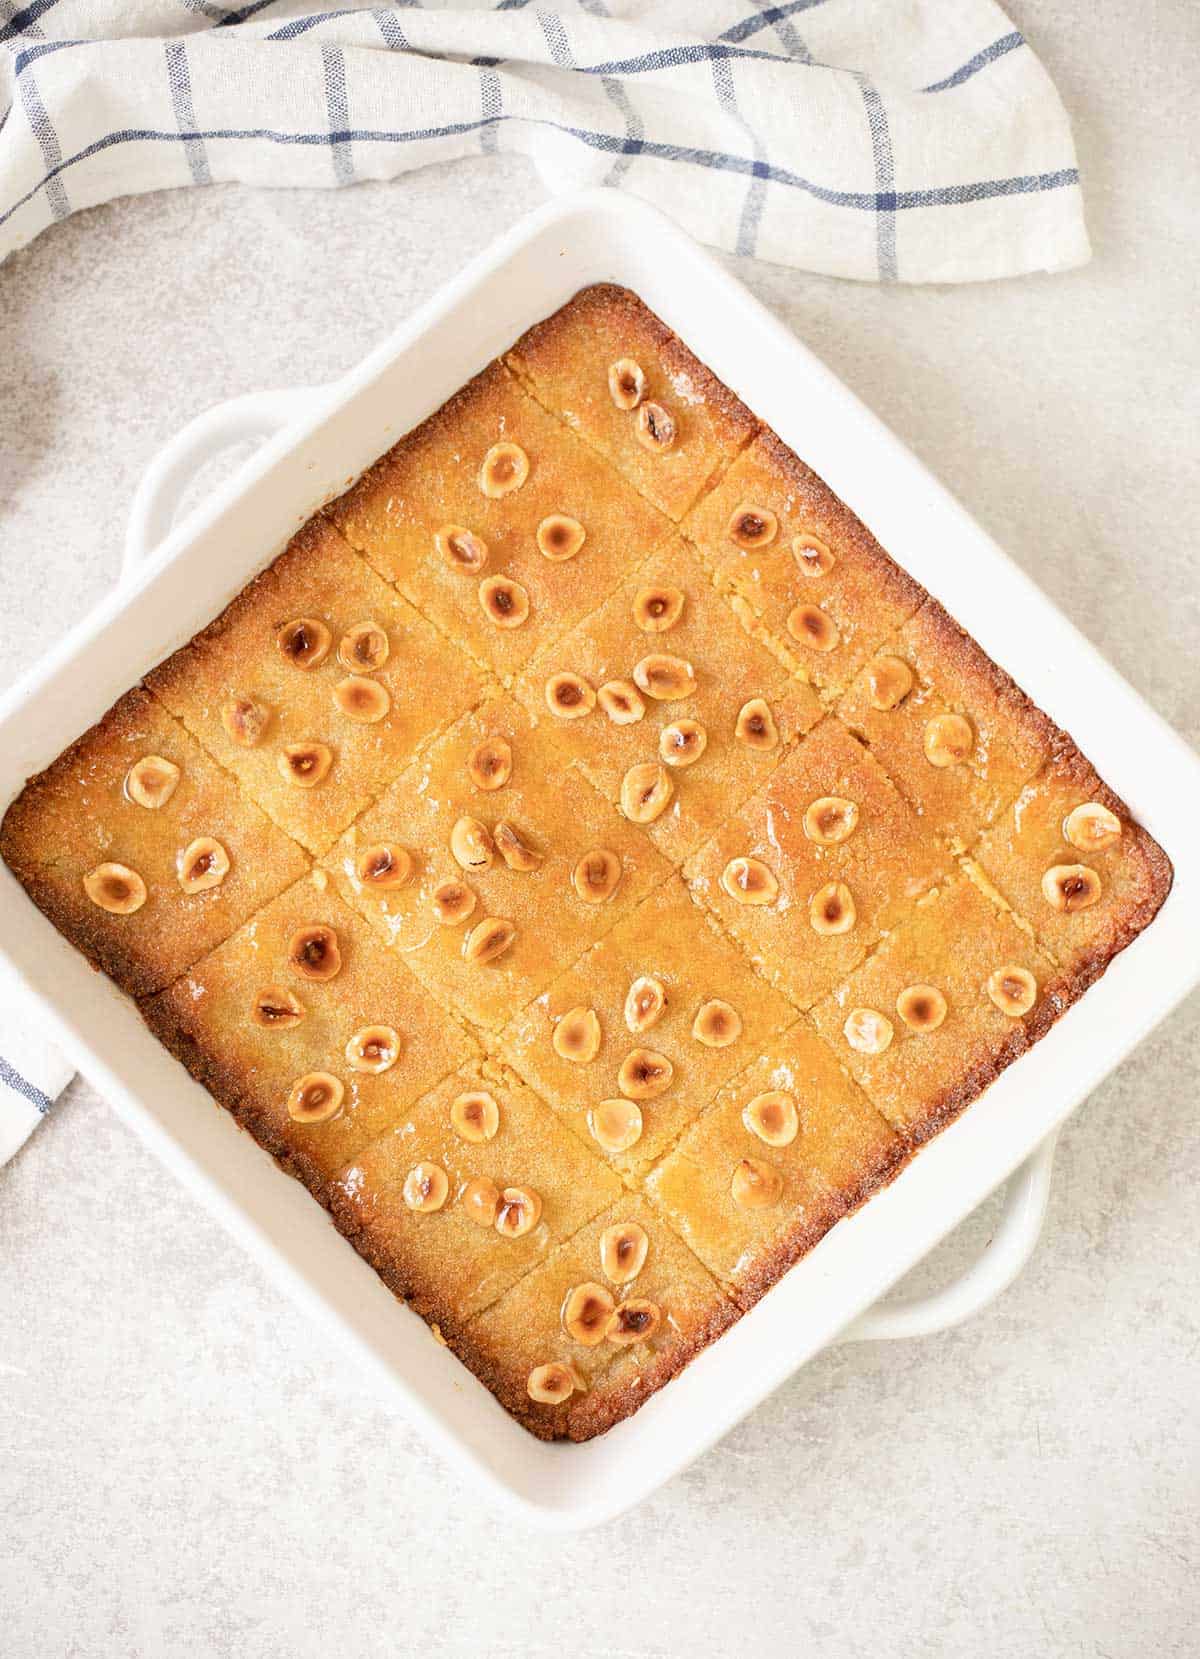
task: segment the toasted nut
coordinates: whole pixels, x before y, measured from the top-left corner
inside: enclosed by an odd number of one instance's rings
[[[639,406],[635,424],[635,432],[638,442],[649,451],[663,453],[669,451],[676,441],[677,430],[675,418],[662,406],[653,402],[645,402]]]
[[[391,707],[391,697],[387,689],[377,681],[361,676],[348,676],[337,683],[334,689],[334,699],[342,713],[357,723],[376,723],[387,715]]]
[[[521,626],[529,616],[530,608],[528,593],[520,583],[501,575],[494,575],[481,582],[479,589],[479,599],[484,612],[496,627],[507,630]]]
[[[772,1207],[779,1203],[783,1190],[783,1180],[781,1174],[772,1166],[758,1159],[744,1158],[735,1165],[731,1179],[731,1195],[733,1202],[741,1208],[756,1209]]]
[[[83,885],[88,897],[96,906],[114,915],[130,914],[141,908],[147,897],[147,889],[143,878],[135,871],[121,863],[107,862],[99,865],[83,878]]]
[[[666,632],[673,628],[682,617],[686,601],[685,593],[679,588],[664,586],[653,586],[639,589],[635,596],[633,606],[633,619],[637,627],[645,633],[654,634]]]
[[[618,1073],[618,1086],[622,1094],[633,1100],[649,1100],[662,1095],[671,1085],[674,1074],[673,1064],[665,1055],[643,1048],[635,1048],[623,1060]]]
[[[560,1017],[554,1027],[552,1045],[558,1057],[580,1064],[590,1063],[597,1056],[601,1041],[601,1028],[599,1018],[593,1009],[578,1005]]]
[[[799,1132],[799,1115],[794,1097],[786,1091],[776,1090],[757,1095],[748,1102],[741,1113],[745,1128],[766,1144],[777,1147],[789,1146]]]
[[[727,528],[727,534],[734,543],[745,550],[754,550],[768,545],[775,540],[778,530],[778,520],[775,513],[765,508],[749,505],[742,505],[737,508],[730,519]]]
[[[642,1270],[648,1253],[649,1240],[645,1230],[636,1222],[611,1224],[601,1235],[599,1245],[600,1262],[605,1275],[613,1284],[624,1284],[632,1282]]]
[[[304,1018],[306,1010],[297,997],[285,988],[275,983],[264,987],[257,992],[251,1008],[251,1019],[254,1024],[267,1029],[285,1029],[295,1026]]]
[[[403,1183],[402,1193],[405,1204],[412,1211],[419,1213],[431,1213],[440,1210],[445,1203],[449,1193],[449,1178],[444,1168],[432,1161],[421,1161],[409,1171]]]
[[[735,736],[748,747],[758,750],[768,751],[776,747],[779,741],[778,729],[770,707],[763,698],[757,697],[747,701],[739,711],[735,728]]]
[[[358,880],[365,886],[383,889],[399,889],[411,884],[415,868],[413,857],[406,848],[395,842],[380,842],[363,848],[356,854],[355,869]]]
[[[1063,836],[1070,844],[1085,852],[1101,851],[1121,838],[1122,831],[1121,823],[1116,814],[1099,802],[1088,802],[1075,807],[1065,818],[1063,824]]]
[[[639,1034],[653,1027],[665,1012],[668,1000],[665,988],[659,979],[648,976],[640,976],[631,984],[625,1000],[624,1009],[625,1024],[631,1033]]]
[[[806,836],[818,845],[836,845],[847,840],[857,827],[859,816],[859,807],[844,797],[820,797],[811,803],[804,814],[803,825]]]
[[[344,1086],[338,1078],[326,1072],[317,1072],[303,1075],[292,1085],[286,1104],[289,1117],[301,1124],[320,1124],[333,1118],[340,1110],[344,1097]]]
[[[1102,886],[1099,875],[1087,865],[1055,865],[1044,873],[1041,883],[1043,896],[1054,909],[1067,913],[1072,913],[1091,907],[1101,898]]]
[[[464,883],[457,880],[448,880],[439,884],[431,893],[431,904],[438,921],[444,925],[451,926],[465,922],[474,912],[476,905],[476,894]]]
[[[926,759],[937,768],[944,769],[968,760],[975,746],[974,731],[969,721],[960,714],[950,713],[936,716],[925,725],[923,744]]]
[[[882,1053],[889,1047],[894,1035],[894,1028],[886,1016],[870,1008],[860,1007],[852,1010],[844,1023],[843,1032],[850,1047],[860,1053],[870,1055]]]
[[[598,1145],[607,1153],[618,1154],[628,1150],[637,1143],[643,1133],[643,1118],[639,1107],[630,1099],[612,1098],[601,1101],[589,1109],[587,1116],[588,1127]]]
[[[665,811],[673,795],[674,787],[670,777],[661,765],[653,763],[641,763],[628,770],[622,782],[620,792],[620,804],[625,817],[632,822],[642,824],[653,822]]]
[[[856,906],[851,891],[845,883],[833,882],[824,885],[812,894],[809,903],[809,919],[813,930],[821,936],[841,935],[853,929],[857,919]]]
[[[580,1385],[577,1375],[570,1366],[555,1361],[534,1367],[527,1380],[527,1392],[530,1399],[537,1403],[556,1405],[566,1401]]]
[[[665,763],[675,768],[686,768],[700,759],[707,745],[707,734],[705,729],[697,720],[683,719],[667,725],[660,733],[659,746],[660,756]]]
[[[481,1144],[494,1138],[498,1131],[500,1122],[499,1104],[489,1092],[482,1090],[469,1090],[457,1096],[450,1106],[450,1123],[456,1134],[464,1141],[474,1144]]]
[[[469,756],[466,764],[469,777],[476,787],[488,792],[496,791],[506,786],[511,779],[513,768],[513,752],[510,743],[502,736],[494,735],[477,744]]]
[[[606,1288],[593,1282],[587,1282],[573,1288],[566,1296],[561,1311],[561,1319],[564,1330],[572,1340],[586,1347],[598,1346],[605,1338],[606,1330],[615,1306],[614,1298]]]
[[[1021,1017],[1032,1009],[1037,999],[1037,982],[1032,972],[1022,966],[1006,965],[994,971],[987,981],[986,990],[991,1001],[1002,1013],[1014,1017]]]
[[[561,562],[571,559],[581,550],[586,539],[586,531],[578,520],[568,515],[552,514],[541,520],[536,533],[537,545],[543,556],[554,562]]]
[[[840,634],[834,622],[824,610],[814,605],[798,605],[788,614],[787,623],[788,633],[800,643],[822,653],[829,653],[840,644]]]
[[[281,654],[296,667],[308,670],[314,669],[324,661],[331,649],[332,637],[329,629],[323,621],[313,618],[299,618],[283,625],[276,634],[276,643]]]
[[[505,1237],[516,1238],[526,1235],[537,1226],[541,1218],[543,1206],[541,1197],[530,1187],[510,1186],[503,1189],[495,1224],[495,1229]]]
[[[657,701],[673,701],[682,700],[693,695],[696,689],[696,679],[691,663],[681,658],[665,654],[652,654],[640,660],[633,670],[634,681],[641,691]]]
[[[574,888],[580,899],[587,903],[598,904],[607,901],[615,892],[622,876],[622,865],[619,856],[610,850],[599,848],[588,851],[580,858],[574,869],[572,878]]]
[[[495,846],[510,870],[526,873],[539,867],[543,861],[543,855],[533,847],[509,820],[503,819],[496,823],[493,834]]]
[[[936,1030],[944,1023],[948,1010],[947,1001],[943,993],[936,987],[926,984],[916,984],[903,989],[896,999],[896,1010],[902,1021],[911,1029],[919,1033],[927,1033]]]
[[[214,888],[220,885],[228,874],[231,866],[229,855],[223,845],[212,837],[199,837],[192,841],[177,858],[177,876],[181,889],[189,895]]]
[[[520,488],[529,477],[530,465],[526,452],[514,442],[503,441],[491,447],[486,453],[479,474],[479,488],[486,497],[493,499],[502,497]]]
[[[596,694],[592,687],[578,675],[564,671],[553,676],[546,683],[544,694],[547,705],[552,713],[563,719],[577,719],[589,714],[596,705]]]
[[[881,712],[891,711],[898,707],[911,692],[915,683],[915,678],[912,668],[902,659],[889,654],[876,659],[867,670],[867,690],[872,707]]]
[[[791,549],[799,573],[806,578],[816,578],[826,575],[836,564],[836,557],[826,543],[820,538],[810,533],[801,533],[792,539]]]
[[[772,904],[778,896],[779,890],[778,880],[770,869],[761,861],[756,858],[740,856],[729,861],[725,867],[720,878],[722,887],[729,896],[742,904],[760,906]]]
[[[711,1048],[725,1048],[737,1041],[742,1031],[742,1019],[734,1007],[728,1002],[720,999],[712,999],[702,1004],[695,1015],[692,1027],[692,1037],[705,1046]]]
[[[326,982],[337,976],[341,968],[341,956],[338,938],[334,928],[321,924],[312,924],[296,931],[288,943],[288,965],[302,977],[313,981]]]
[[[476,872],[484,871],[490,868],[494,858],[495,846],[492,834],[486,826],[473,817],[464,816],[455,821],[450,834],[449,845],[452,855],[463,869]]]
[[[159,809],[168,802],[176,790],[181,774],[180,767],[158,755],[148,755],[137,761],[127,774],[124,783],[124,792],[130,800],[148,809]]]
[[[384,1073],[396,1063],[401,1051],[401,1038],[394,1028],[383,1025],[370,1025],[360,1029],[350,1038],[345,1047],[345,1058],[351,1069],[358,1073],[377,1075]]]
[[[444,525],[435,534],[435,547],[447,564],[453,569],[465,575],[477,575],[486,567],[489,556],[489,545],[480,537],[470,530],[458,525]]]
[[[285,781],[305,789],[313,788],[321,783],[330,770],[333,759],[332,751],[325,745],[318,743],[297,743],[284,746],[277,756],[277,767]]]
[[[661,1321],[661,1309],[654,1303],[645,1299],[628,1299],[613,1311],[605,1333],[609,1341],[619,1346],[628,1346],[650,1338],[657,1329]]]
[[[464,940],[463,955],[465,960],[482,965],[496,960],[510,948],[517,936],[517,929],[510,920],[488,917],[477,923]]]
[[[390,652],[389,638],[382,626],[372,621],[365,621],[352,628],[343,635],[338,645],[337,656],[340,663],[349,670],[360,673],[377,672],[387,662]]]
[[[622,358],[613,363],[608,369],[608,383],[610,395],[617,408],[628,411],[637,407],[645,391],[645,376],[640,366],[634,359]]]
[[[614,724],[625,725],[639,722],[645,714],[645,703],[636,687],[629,680],[613,680],[602,685],[597,694],[597,700],[600,706]]]
[[[245,696],[235,695],[223,704],[221,712],[222,724],[228,736],[242,747],[255,747],[261,739],[270,721],[271,711],[267,705]]]
[[[480,1227],[490,1228],[494,1226],[500,1203],[500,1190],[494,1182],[486,1178],[473,1178],[466,1183],[461,1195],[461,1204],[468,1219]]]

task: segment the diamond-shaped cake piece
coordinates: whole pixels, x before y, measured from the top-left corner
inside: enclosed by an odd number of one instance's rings
[[[643,495],[676,520],[755,432],[758,422],[746,408],[634,294],[607,283],[581,290],[567,305],[526,332],[506,359],[541,402],[611,462]]]
[[[528,1087],[495,1063],[470,1063],[446,1078],[414,1104],[382,1137],[363,1147],[340,1174],[330,1199],[337,1224],[395,1292],[451,1336],[620,1194],[620,1182],[568,1133]],[[524,1195],[520,1212],[506,1203],[504,1194],[516,1188]],[[412,1206],[440,1200],[436,1210]]]
[[[630,1414],[731,1323],[738,1312],[703,1266],[644,1200],[630,1195],[596,1218],[467,1327],[464,1352],[469,1364],[509,1411],[542,1438],[586,1439]],[[576,1383],[567,1399],[557,1402],[530,1397],[543,1366],[570,1367]],[[612,1321],[618,1340],[602,1334]]]
[[[934,600],[929,600],[870,661],[837,707],[840,717],[867,742],[878,760],[933,831],[961,849],[972,845],[978,834],[1041,767],[1061,737],[1054,725]]]
[[[1071,993],[1058,971],[1023,929],[963,875],[924,901],[884,939],[872,956],[812,1012],[817,1029],[887,1120],[916,1145],[926,1141],[971,1102],[1058,1017]]]
[[[802,1008],[809,1006],[845,976],[888,928],[893,927],[942,876],[949,861],[864,746],[834,718],[828,718],[804,738],[766,783],[685,863],[683,873],[691,888],[749,953],[753,962]]]
[[[745,1306],[753,1302],[834,1225],[894,1174],[907,1154],[906,1146],[844,1072],[826,1045],[804,1020],[770,1042],[760,1057],[735,1077],[647,1178],[646,1189],[694,1252]]]
[[[173,1052],[260,1143],[324,1200],[330,1178],[362,1147],[402,1119],[410,1103],[478,1048],[473,1039],[446,1013],[358,915],[344,904],[319,870],[290,887],[222,945],[161,994],[141,1005],[149,1024]],[[322,1073],[325,1080],[298,1091],[297,1083]]]
[[[676,878],[655,892],[510,1023],[499,1039],[511,1061],[578,1134],[625,1175],[645,1168],[705,1107],[722,1083],[743,1067],[794,1016],[789,1004],[756,974]],[[636,1067],[639,1050],[667,1063],[644,1081]]]
[[[594,608],[669,529],[665,519],[527,394],[501,366],[492,365],[378,461],[349,492],[328,509],[349,541],[445,632],[506,681],[536,653]],[[489,484],[487,456],[503,445],[517,446],[513,472]],[[500,494],[484,493],[517,479],[527,463],[524,481]]]
[[[326,521],[315,518],[297,534],[282,555],[234,599],[218,619],[147,677],[149,686],[278,824],[315,853],[323,852],[354,817],[396,777],[420,744],[479,700],[484,686],[477,667],[373,571]]]
[[[346,897],[389,939],[435,995],[485,1027],[497,1026],[527,1003],[669,874],[669,867],[641,831],[621,818],[511,699],[499,698],[467,717],[438,739],[332,849],[327,861]],[[412,876],[406,885],[387,885],[374,878],[373,849],[398,846],[411,862]],[[508,922],[516,933],[498,955],[491,956],[488,923]]]
[[[842,691],[874,651],[926,597],[921,587],[894,562],[846,505],[774,433],[764,432],[737,458],[717,487],[698,504],[683,526],[721,586],[757,617],[815,685],[832,692]]]
[[[135,689],[28,785],[6,814],[0,834],[0,853],[53,923],[92,961],[132,995],[145,995],[167,984],[308,867],[306,856],[250,801],[159,702]]]
[[[613,804],[621,803],[623,782],[634,767],[660,768],[672,791],[665,809],[644,827],[666,856],[677,865],[768,777],[787,748],[822,716],[818,698],[748,634],[712,586],[694,554],[674,537],[601,607],[532,663],[515,690],[534,718],[552,728],[561,744]],[[554,688],[562,674],[580,676],[599,696],[595,707],[582,718],[561,718],[548,713]]]

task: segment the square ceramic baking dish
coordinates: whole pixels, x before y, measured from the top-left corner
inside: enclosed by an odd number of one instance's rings
[[[204,626],[275,553],[300,523],[512,341],[590,281],[627,284],[840,494],[889,550],[1079,743],[1175,862],[1175,885],[1157,919],[1049,1034],[860,1212],[840,1224],[746,1316],[631,1419],[586,1445],[541,1444],[524,1432],[358,1259],[300,1187],[280,1173],[151,1036],[132,1005],[53,930],[6,870],[0,870],[0,954],[39,1003],[47,1033],[303,1306],[331,1323],[438,1448],[506,1505],[537,1525],[588,1526],[630,1507],[707,1448],[815,1352],[833,1340],[1044,1142],[1078,1103],[1200,977],[1200,763],[881,424],[720,266],[653,210],[609,191],[560,200],[516,227],[337,385],[297,403],[300,413],[197,510],[0,705],[0,807],[148,669]],[[133,541],[151,537],[154,500],[143,502]],[[855,1334],[894,1334],[878,1323]]]

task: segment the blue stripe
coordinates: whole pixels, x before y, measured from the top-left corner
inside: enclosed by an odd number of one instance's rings
[[[14,56],[14,75],[19,76],[28,64],[45,55],[67,48],[82,45],[94,45],[93,41],[73,40],[51,40],[24,47]]]
[[[58,0],[30,0],[29,4],[10,18],[8,22],[0,26],[0,44],[26,31],[58,3]]]
[[[372,15],[388,50],[409,50],[409,43],[398,22],[390,12],[383,8],[377,8],[372,11]]]
[[[7,1062],[4,1058],[0,1055],[0,1081],[8,1086],[12,1091],[26,1099],[43,1115],[48,1111],[53,1104],[51,1097],[30,1083]]]
[[[479,67],[480,95],[482,118],[479,124],[481,150],[486,154],[496,153],[498,149],[498,122],[507,118],[503,113],[503,88],[499,77],[491,67],[481,61]]]
[[[731,70],[728,61],[717,59],[712,64],[714,86],[720,106],[738,124],[749,141],[754,157],[754,164],[738,227],[735,250],[739,255],[754,256],[758,229],[765,203],[766,185],[765,174],[766,154],[754,130],[739,109]]]
[[[933,93],[952,88],[963,83],[991,63],[1026,44],[1023,36],[1017,30],[992,43],[969,60],[951,75],[922,89],[926,93]]]
[[[770,7],[742,21],[723,32],[719,39],[735,42],[740,42],[765,29],[776,25],[794,15],[815,8],[826,0],[790,0],[790,3]]]
[[[48,115],[32,75],[27,72],[22,75],[18,84],[22,103],[32,131],[38,142],[43,161],[48,170],[46,177],[47,202],[54,219],[60,220],[68,216],[71,210],[64,183],[59,175],[63,167],[62,151],[56,130]]]
[[[350,15],[358,15],[357,10],[353,8],[343,8],[336,10],[311,14],[284,24],[264,38],[273,41],[286,41],[297,37],[326,22]]]
[[[340,48],[328,42],[322,44],[322,51],[333,170],[337,184],[342,185],[354,182],[354,168],[350,134],[344,58]]]
[[[274,0],[253,0],[253,2],[234,9],[227,13],[215,27],[233,26],[248,20],[274,3]]]
[[[164,43],[168,78],[173,110],[181,135],[191,134],[196,125],[185,42],[169,41]],[[199,139],[184,136],[185,152],[193,182],[200,185],[211,184],[212,178],[203,142]]]
[[[885,282],[897,280],[894,161],[886,113],[881,97],[873,82],[864,75],[856,74],[866,109],[872,144],[876,178],[877,214],[877,259],[880,280]]]

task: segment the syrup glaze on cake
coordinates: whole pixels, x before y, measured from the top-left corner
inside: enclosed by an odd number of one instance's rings
[[[535,327],[316,515],[224,611],[25,787],[0,825],[0,855],[62,934],[132,997],[166,1046],[286,1171],[303,1181],[353,1247],[534,1435],[586,1440],[636,1410],[1025,1052],[1152,919],[1171,886],[1170,862],[1069,740],[889,556],[833,492],[627,291],[599,285]]]

